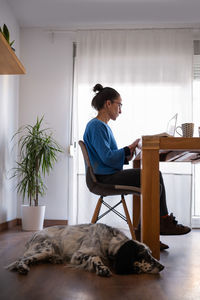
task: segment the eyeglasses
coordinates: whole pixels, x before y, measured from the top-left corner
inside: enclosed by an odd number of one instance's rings
[[[122,103],[114,101],[112,102],[118,104],[118,106],[121,110],[122,106]]]

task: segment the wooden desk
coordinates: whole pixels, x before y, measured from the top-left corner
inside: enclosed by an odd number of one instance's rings
[[[134,167],[139,167],[140,158],[142,163],[141,180],[142,197],[141,206],[141,241],[148,245],[152,251],[153,256],[158,259],[160,258],[160,220],[159,173],[159,161],[185,161],[196,162],[200,161],[200,138],[189,138],[149,136],[142,136],[142,153],[136,157],[134,161]],[[134,215],[139,213],[138,206],[133,205],[136,209]]]

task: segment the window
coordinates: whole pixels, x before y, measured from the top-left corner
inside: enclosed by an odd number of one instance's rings
[[[192,58],[193,53],[191,32],[187,30],[127,30],[117,31],[113,30],[99,31],[80,31],[77,38],[77,106],[78,133],[77,140],[82,139],[84,130],[87,122],[97,114],[91,107],[91,101],[94,95],[92,88],[96,83],[100,83],[104,86],[110,86],[114,88],[121,94],[123,103],[122,112],[121,116],[114,122],[109,123],[114,133],[119,147],[123,147],[133,142],[134,139],[146,134],[153,134],[165,131],[169,119],[178,112],[178,124],[192,121],[192,103],[191,99],[192,83]],[[79,155],[78,160],[77,180],[78,184],[78,222],[87,222],[91,217],[94,195],[90,194],[85,185],[84,174],[85,170],[82,155],[78,150]],[[183,207],[183,197],[187,203],[190,187],[190,176],[188,179],[189,184],[183,184],[189,192],[185,193],[181,188],[181,184],[176,186],[179,189],[178,200],[173,193],[171,202],[173,205],[175,197],[182,208],[181,213],[185,214],[187,208]]]
[[[195,136],[198,136],[198,126],[200,126],[200,40],[194,40],[193,47],[194,45],[193,66],[193,121],[195,125]],[[194,181],[193,190],[193,207],[192,211],[193,219],[193,226],[196,227],[200,227],[200,184],[199,186],[200,178],[200,164],[195,164],[193,168]]]

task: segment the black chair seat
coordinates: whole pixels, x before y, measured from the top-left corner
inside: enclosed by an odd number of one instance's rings
[[[91,175],[90,172],[90,167],[87,168],[86,179],[87,187],[89,188],[90,192],[100,196],[107,196],[122,195],[135,194],[140,195],[141,191],[141,189],[137,187],[131,186],[119,185],[115,185],[102,183],[96,180],[96,181],[93,180]]]

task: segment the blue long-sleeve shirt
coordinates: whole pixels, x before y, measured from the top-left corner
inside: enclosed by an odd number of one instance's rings
[[[85,131],[83,138],[87,148],[91,164],[93,168],[95,174],[112,174],[120,170],[122,170],[125,159],[125,152],[124,148],[118,149],[117,144],[113,135],[111,128],[105,123],[101,121],[95,118],[88,122]]]

